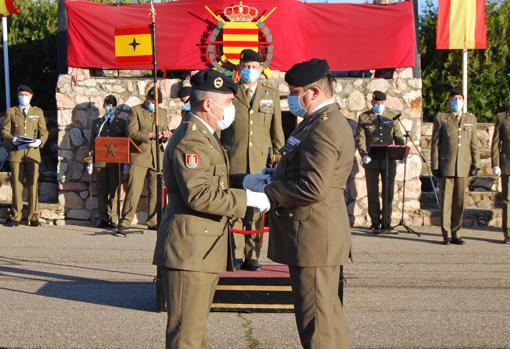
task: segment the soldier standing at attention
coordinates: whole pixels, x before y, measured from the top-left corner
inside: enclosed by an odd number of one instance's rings
[[[166,334],[166,348],[207,349],[207,318],[219,278],[219,273],[225,271],[228,261],[228,234],[229,218],[244,217],[247,205],[265,211],[270,208],[269,200],[265,194],[241,189],[234,189],[229,174],[228,157],[214,131],[227,128],[235,118],[234,96],[237,87],[232,80],[213,70],[203,70],[192,76],[191,109],[187,119],[176,129],[165,151],[164,178],[168,194],[168,204],[158,231],[153,263],[161,267],[165,299],[168,306],[168,316]],[[259,174],[238,176],[243,183],[264,181],[271,176]]]
[[[351,129],[346,119],[333,99],[333,85],[328,63],[320,58],[294,65],[286,74],[285,80],[288,84],[290,93],[288,100],[290,110],[295,116],[304,117],[303,121],[297,126],[280,152],[282,157],[274,170],[271,183],[265,186],[264,191],[270,199],[271,209],[268,257],[276,262],[289,265],[297,326],[302,346],[310,349],[323,348],[340,349],[347,348],[349,343],[346,322],[338,293],[339,288],[340,268],[347,261],[351,245],[351,237],[349,221],[344,195],[347,180],[351,172],[355,151],[355,147]]]
[[[389,229],[391,224],[392,208],[394,193],[394,185],[396,173],[396,160],[389,160],[388,177],[388,187],[386,187],[386,163],[384,159],[373,159],[367,154],[371,145],[389,145],[394,144],[403,145],[405,142],[403,138],[400,126],[393,118],[396,114],[385,109],[386,96],[383,92],[375,90],[372,96],[372,109],[363,113],[359,116],[356,135],[356,146],[362,158],[366,180],[368,199],[368,212],[372,222],[371,229],[376,232]],[[379,178],[381,178],[382,184],[382,190],[383,206],[381,211],[379,195]],[[384,200],[387,191],[387,208]]]
[[[236,110],[236,117],[233,125],[221,132],[221,140],[229,156],[231,174],[248,173],[260,173],[266,166],[269,150],[271,154],[278,154],[277,151],[284,145],[284,136],[282,126],[279,93],[269,82],[258,81],[260,76],[264,69],[262,56],[253,50],[246,49],[241,52],[239,66],[241,79],[234,103]],[[252,271],[259,270],[258,255],[260,251],[260,235],[247,235],[235,234],[235,252],[234,269],[239,270],[241,268]],[[236,224],[237,228],[249,230],[261,229],[261,215],[252,209],[248,209],[245,217]]]
[[[102,163],[94,161],[93,167],[96,172],[96,182],[98,206],[100,221],[99,227],[104,228],[113,228],[117,221],[117,191],[119,184],[119,173],[118,164],[114,163]],[[117,117],[117,100],[113,95],[109,95],[104,100],[103,106],[105,113],[103,116],[93,121],[92,126],[91,140],[89,147],[90,151],[94,154],[95,150],[95,141],[96,137],[125,137],[127,133],[126,125],[126,121]],[[92,166],[89,164],[88,172],[92,173]]]
[[[172,135],[168,129],[168,121],[166,111],[158,106],[159,120],[159,134],[155,134],[155,122],[154,117],[155,107],[155,92],[153,87],[148,91],[145,103],[133,107],[128,118],[127,131],[127,136],[131,138],[140,148],[142,152],[138,154],[131,154],[131,161],[129,170],[126,196],[122,211],[122,218],[120,226],[121,230],[128,229],[137,210],[138,204],[143,188],[147,171],[149,176],[149,199],[147,223],[148,229],[153,230],[157,230],[157,186],[156,157],[159,155],[162,167],[164,148],[163,143]],[[156,150],[156,136],[161,140],[160,148]],[[162,93],[158,88],[158,102],[162,103]]]
[[[11,144],[10,159],[11,175],[12,197],[12,215],[10,220],[7,225],[12,226],[18,226],[22,218],[23,200],[23,181],[28,187],[28,224],[31,226],[39,226],[38,213],[38,189],[39,165],[41,161],[40,148],[44,145],[48,138],[48,133],[43,112],[40,108],[29,105],[33,95],[33,91],[29,86],[21,85],[18,88],[18,106],[14,107],[8,108],[3,122],[2,137],[7,143]],[[24,142],[20,137],[26,137],[33,138],[34,142],[28,143]]]
[[[491,148],[491,155],[493,171],[496,176],[501,176],[502,191],[503,199],[503,208],[502,227],[504,236],[503,243],[508,244],[510,243],[510,237],[509,233],[510,229],[510,194],[509,190],[510,178],[510,111],[497,114],[494,129]]]
[[[476,118],[473,114],[463,112],[464,99],[462,93],[458,91],[451,91],[448,101],[451,112],[437,114],[433,122],[433,130],[431,148],[431,166],[434,176],[441,178],[441,225],[443,237],[443,242],[446,246],[450,241],[447,237],[451,234],[451,243],[461,245],[465,243],[461,237],[460,230],[462,225],[464,205],[464,197],[469,177],[477,174],[479,159],[479,154],[477,134],[477,123]]]

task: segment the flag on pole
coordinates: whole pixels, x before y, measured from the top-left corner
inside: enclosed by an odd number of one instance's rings
[[[14,4],[12,0],[0,0],[0,17],[7,16],[21,12],[20,11],[20,10],[14,6]]]
[[[487,49],[486,28],[485,0],[439,0],[439,6],[436,41],[436,49]]]
[[[142,26],[130,26],[116,27],[114,40],[115,42],[115,53],[116,63],[121,66],[127,67],[129,66],[138,68],[152,66],[152,39],[151,30],[149,25],[144,25]]]

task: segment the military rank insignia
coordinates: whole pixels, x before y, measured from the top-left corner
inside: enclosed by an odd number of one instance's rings
[[[185,164],[187,168],[193,169],[197,168],[199,163],[199,159],[198,154],[186,154],[185,160]]]

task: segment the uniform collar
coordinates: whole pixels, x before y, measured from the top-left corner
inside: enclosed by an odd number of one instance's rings
[[[247,89],[251,90],[252,96],[254,96],[258,85],[258,81],[254,83],[251,87],[247,87],[247,85],[243,84],[242,85],[245,91],[249,90]]]
[[[332,98],[328,100],[327,101],[322,103],[315,107],[313,111],[309,114],[311,115],[323,108],[330,105],[331,104],[335,103],[335,102],[334,98]]]
[[[206,122],[201,118],[195,114],[191,112],[189,113],[195,118],[199,120],[207,129],[211,134],[214,134],[215,132],[213,128]]]
[[[23,109],[25,109],[27,113],[27,115],[29,111],[31,106],[30,105],[26,106],[23,106],[19,105],[19,110],[23,115]]]

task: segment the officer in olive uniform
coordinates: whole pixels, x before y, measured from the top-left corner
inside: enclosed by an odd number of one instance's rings
[[[122,211],[121,230],[128,229],[137,210],[138,204],[143,188],[147,171],[149,176],[149,200],[147,224],[148,228],[152,230],[156,230],[157,222],[157,185],[156,156],[160,156],[161,166],[162,166],[164,147],[163,143],[170,137],[169,124],[166,111],[158,106],[159,120],[159,136],[155,132],[155,122],[154,118],[155,104],[155,98],[154,87],[147,92],[146,100],[143,104],[135,106],[131,109],[127,125],[127,136],[131,138],[141,149],[141,153],[132,153],[128,179],[126,196]],[[162,103],[162,93],[158,89],[158,102]],[[160,138],[160,148],[156,150],[156,137]]]
[[[233,125],[221,133],[221,140],[229,156],[231,174],[246,173],[259,173],[266,165],[268,154],[278,154],[277,151],[284,145],[284,136],[282,126],[279,92],[269,82],[259,81],[260,76],[264,69],[262,56],[251,49],[246,49],[241,52],[239,65],[241,80],[234,104],[236,108],[236,117]],[[235,234],[235,254],[234,269],[242,268],[253,271],[259,270],[260,266],[257,260],[260,252],[260,235],[247,235]],[[261,215],[249,208],[245,217],[236,224],[236,228],[251,230],[261,229]]]
[[[504,236],[503,243],[510,244],[510,206],[510,193],[509,189],[510,179],[510,111],[497,114],[495,124],[491,148],[491,155],[493,171],[496,176],[501,176],[502,191],[503,199],[503,212],[502,227]]]
[[[22,217],[23,201],[22,193],[24,182],[28,187],[28,224],[31,226],[39,226],[38,213],[38,188],[39,166],[41,161],[40,148],[44,145],[48,138],[48,133],[43,112],[40,108],[29,105],[33,95],[33,91],[29,86],[21,85],[18,88],[18,98],[19,106],[8,108],[3,123],[2,136],[5,142],[11,145],[10,158],[12,195],[12,214],[11,219],[8,225],[13,226],[18,226]],[[21,137],[26,137],[34,139],[31,143]]]
[[[394,113],[385,109],[386,96],[383,92],[375,90],[372,96],[372,109],[363,113],[359,116],[356,135],[356,146],[362,158],[366,179],[368,199],[368,212],[372,223],[371,227],[374,232],[378,232],[380,229],[385,230],[389,229],[391,224],[392,206],[394,194],[394,185],[396,173],[396,161],[390,159],[388,170],[388,187],[386,187],[386,163],[384,159],[372,159],[368,154],[371,145],[389,145],[394,144],[403,145],[405,142],[402,135],[401,129],[399,124],[393,120]],[[381,176],[382,188],[383,207],[381,211],[379,195],[379,179]],[[387,208],[385,201],[387,191]]]
[[[117,221],[117,191],[119,184],[119,171],[118,164],[114,163],[108,163],[94,162],[94,166],[96,174],[96,185],[100,222],[99,227],[106,228],[106,227],[113,228]],[[89,147],[93,154],[95,150],[95,141],[96,137],[126,137],[127,131],[126,121],[118,117],[116,108],[117,102],[115,96],[109,95],[104,100],[103,107],[105,111],[105,115],[93,121],[91,139]]]
[[[191,87],[189,86],[183,86],[178,92],[178,97],[182,103],[181,108],[181,117],[183,121],[186,115],[190,110],[190,99]]]
[[[348,347],[348,337],[346,321],[338,294],[339,287],[340,267],[347,262],[351,245],[350,225],[344,196],[347,180],[351,172],[355,150],[354,140],[347,120],[333,99],[333,88],[328,63],[320,58],[294,65],[285,76],[290,92],[288,99],[290,111],[297,116],[304,116],[304,120],[295,129],[280,152],[282,156],[274,171],[271,183],[266,185],[264,189],[271,202],[270,228],[268,257],[276,262],[289,265],[297,327],[299,332],[301,343],[304,348],[330,348],[339,349]]]
[[[477,134],[477,120],[473,114],[463,112],[464,99],[462,93],[458,91],[451,91],[448,101],[451,112],[445,113],[438,113],[434,119],[431,149],[431,165],[434,175],[441,179],[441,206],[441,224],[444,244],[447,245],[450,241],[447,237],[451,234],[451,243],[461,245],[465,243],[460,235],[460,229],[462,224],[464,205],[464,195],[468,182],[469,176],[473,176],[477,173],[479,161],[479,154]]]
[[[153,263],[161,267],[165,297],[168,308],[168,317],[166,333],[166,348],[207,348],[207,318],[220,273],[225,271],[228,261],[228,218],[244,217],[247,205],[264,211],[269,209],[269,200],[265,194],[237,189],[232,189],[227,155],[214,131],[228,127],[235,117],[233,102],[237,87],[232,80],[213,70],[203,70],[192,76],[191,110],[186,119],[176,130],[169,143],[165,152],[164,177],[168,195],[168,201],[158,233]],[[261,175],[238,176],[246,181],[250,177],[260,176],[264,180],[270,177]]]

